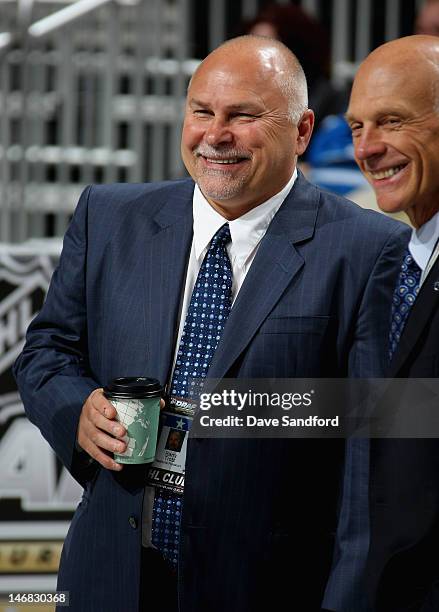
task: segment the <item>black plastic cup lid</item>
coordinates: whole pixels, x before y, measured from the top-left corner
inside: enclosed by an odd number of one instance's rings
[[[163,388],[158,380],[156,379],[144,377],[122,377],[112,380],[104,389],[104,395],[107,397],[111,397],[125,399],[137,399],[151,397],[157,397],[161,395],[163,391]]]

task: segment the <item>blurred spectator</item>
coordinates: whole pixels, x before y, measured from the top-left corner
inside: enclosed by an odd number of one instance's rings
[[[351,131],[342,114],[327,116],[321,123],[320,128],[314,135],[310,144],[307,159],[309,166],[308,173],[309,179],[318,184],[321,188],[345,195],[357,189],[367,187],[368,183],[359,169],[355,161]]]
[[[274,4],[266,7],[252,20],[244,25],[244,32],[278,39],[293,51],[298,58],[307,76],[309,91],[309,106],[314,112],[316,116],[316,127],[326,115],[344,112],[347,105],[347,92],[336,89],[330,82],[330,51],[329,38],[325,29],[320,23],[303,11],[298,5],[280,5]]]
[[[414,33],[428,35],[439,36],[439,0],[427,0],[422,7],[415,22]]]

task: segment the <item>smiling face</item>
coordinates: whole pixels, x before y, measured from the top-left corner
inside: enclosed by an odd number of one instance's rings
[[[270,42],[257,40],[246,45],[229,45],[217,50],[204,61],[193,77],[188,93],[182,137],[182,155],[186,168],[212,206],[227,219],[235,219],[270,198],[281,190],[291,177],[296,163],[296,156],[305,150],[312,130],[313,116],[311,111],[306,112],[298,126],[292,123],[288,113],[288,101],[276,82],[277,77],[286,67],[278,50],[270,46]]]
[[[429,53],[425,55],[420,49],[426,37],[415,36],[390,43],[378,49],[362,64],[353,85],[347,117],[352,132],[356,161],[375,191],[378,204],[385,212],[405,211],[414,225],[418,227],[426,222],[439,208],[439,125],[438,102],[433,84],[439,77],[437,55]],[[429,43],[424,51],[431,51]]]

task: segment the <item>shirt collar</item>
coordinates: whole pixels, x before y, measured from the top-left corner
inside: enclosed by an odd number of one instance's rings
[[[437,212],[430,220],[417,229],[413,229],[411,238],[409,244],[409,249],[414,259],[421,269],[423,271],[426,267],[429,259],[433,252],[436,243],[439,237],[439,212]]]
[[[235,220],[229,222],[230,231],[232,240],[232,252],[231,257],[239,267],[244,267],[245,263],[264,235],[271,221],[293,186],[297,176],[296,167],[291,178],[281,191],[266,201]],[[215,233],[227,220],[214,209],[208,202],[196,184],[193,197],[193,225],[195,254],[198,261],[201,257]]]

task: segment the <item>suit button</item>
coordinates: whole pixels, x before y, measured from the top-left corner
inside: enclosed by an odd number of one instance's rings
[[[131,516],[129,518],[129,524],[133,529],[137,529],[137,521],[135,517]]]

